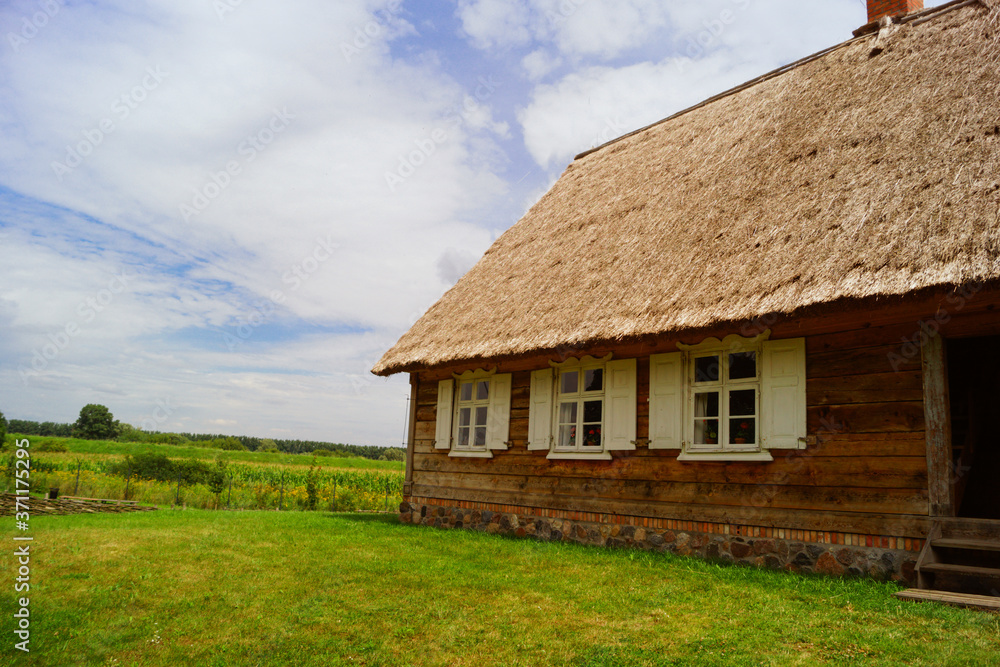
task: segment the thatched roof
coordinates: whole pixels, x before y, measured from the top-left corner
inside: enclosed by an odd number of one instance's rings
[[[822,54],[578,157],[553,187],[514,227],[384,355],[372,372],[383,375],[461,362],[522,355],[567,345],[588,345],[742,321],[768,313],[784,314],[835,300],[898,296],[925,289],[1000,279],[1000,11],[995,0],[982,0],[924,12],[921,19],[851,40]]]

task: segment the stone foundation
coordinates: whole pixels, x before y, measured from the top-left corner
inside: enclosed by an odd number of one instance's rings
[[[482,508],[466,508],[404,501],[400,506],[401,522],[444,528],[460,528],[547,541],[561,541],[600,546],[637,548],[703,558],[709,560],[806,573],[861,577],[914,583],[916,559],[922,546],[922,540],[866,536],[859,540],[845,539],[842,534],[675,521],[653,520],[646,518],[587,514],[587,521],[555,516],[535,516],[526,512],[495,511]],[[678,526],[694,526],[702,530],[679,529]],[[663,524],[676,526],[664,529]]]

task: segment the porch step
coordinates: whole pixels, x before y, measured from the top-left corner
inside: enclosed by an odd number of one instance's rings
[[[921,572],[940,573],[946,573],[979,577],[1000,578],[1000,568],[982,567],[939,562],[937,563],[926,563],[921,566]]]
[[[980,540],[961,538],[940,538],[932,540],[932,546],[935,548],[944,548],[985,551],[996,551],[1000,552],[1000,542],[994,541]]]
[[[932,590],[909,589],[895,593],[896,598],[912,601],[931,601],[963,607],[985,610],[1000,611],[1000,597],[957,593],[948,591]]]

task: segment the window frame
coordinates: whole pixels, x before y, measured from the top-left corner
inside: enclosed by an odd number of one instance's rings
[[[571,455],[575,458],[605,454],[606,448],[606,431],[605,427],[607,404],[606,398],[607,382],[606,362],[583,363],[556,368],[555,390],[553,394],[554,418],[552,423],[553,437],[551,452],[556,455]],[[585,437],[578,437],[574,446],[561,446],[563,426],[572,426],[578,435],[588,424],[592,425],[597,422],[585,422],[586,403],[600,400],[601,406],[601,418],[599,423],[600,447],[584,446]],[[601,390],[588,391],[583,387],[587,371],[599,371],[601,375]],[[562,419],[562,408],[564,403],[575,404],[577,416],[574,424],[564,423]],[[563,392],[563,376],[569,373],[577,373],[577,392]]]
[[[487,433],[490,416],[490,405],[493,398],[494,385],[492,377],[477,377],[465,378],[456,378],[452,425],[452,451],[463,453],[479,453],[484,454],[489,452]],[[470,423],[464,427],[461,423],[462,409],[470,409]],[[469,444],[462,447],[460,434],[463,428],[467,428],[469,432]],[[471,385],[470,399],[466,400],[461,399],[463,385]],[[478,399],[478,390],[481,383],[486,383],[486,398]],[[481,446],[474,445],[478,429],[482,429],[483,442]],[[479,409],[485,410],[485,419],[479,425],[478,414]]]
[[[690,355],[687,360],[688,374],[688,417],[685,424],[688,434],[688,450],[692,452],[733,453],[761,452],[760,416],[761,412],[761,353],[759,345],[737,348],[729,347],[701,350]],[[754,372],[752,377],[734,379],[730,377],[731,368],[730,357],[736,354],[754,354]],[[754,391],[752,415],[738,415],[734,417],[731,413],[733,391]],[[753,420],[753,441],[743,443],[732,442],[732,420],[741,418]],[[697,360],[713,357],[719,360],[718,379],[698,381]],[[697,443],[697,420],[711,421],[713,417],[717,423],[715,443]],[[714,393],[719,397],[715,415],[698,415],[697,400],[698,395],[709,395]]]

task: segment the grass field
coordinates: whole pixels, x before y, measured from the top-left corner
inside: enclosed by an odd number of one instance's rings
[[[143,514],[32,518],[31,654],[14,651],[12,633],[4,632],[0,664],[9,665],[789,665],[988,665],[1000,663],[1000,615],[895,601],[894,585],[807,577],[712,564],[665,555],[516,540],[465,531],[443,531],[400,524],[392,517],[319,513],[161,511]],[[4,586],[0,612],[10,625],[15,602],[12,587]],[[0,567],[12,581],[15,564],[11,548],[1,550]],[[13,517],[4,517],[6,540],[13,545]]]
[[[128,499],[161,506],[180,505],[202,509],[228,507],[235,509],[303,509],[309,505],[308,484],[310,465],[318,466],[314,478],[317,507],[322,509],[391,511],[401,500],[404,466],[402,462],[379,461],[355,457],[330,457],[260,452],[245,452],[155,444],[114,442],[31,436],[29,440],[32,454],[32,491],[45,494],[50,488],[59,488],[60,494],[111,499]],[[183,484],[179,491],[176,477],[144,478],[121,469],[114,470],[111,464],[139,454],[158,454],[179,462],[197,460],[212,468],[224,461],[222,488],[214,491],[205,483]],[[7,452],[0,460],[0,490],[13,490],[13,478],[10,473],[12,441],[25,436],[8,437]],[[48,444],[63,445],[67,452],[45,451]]]

